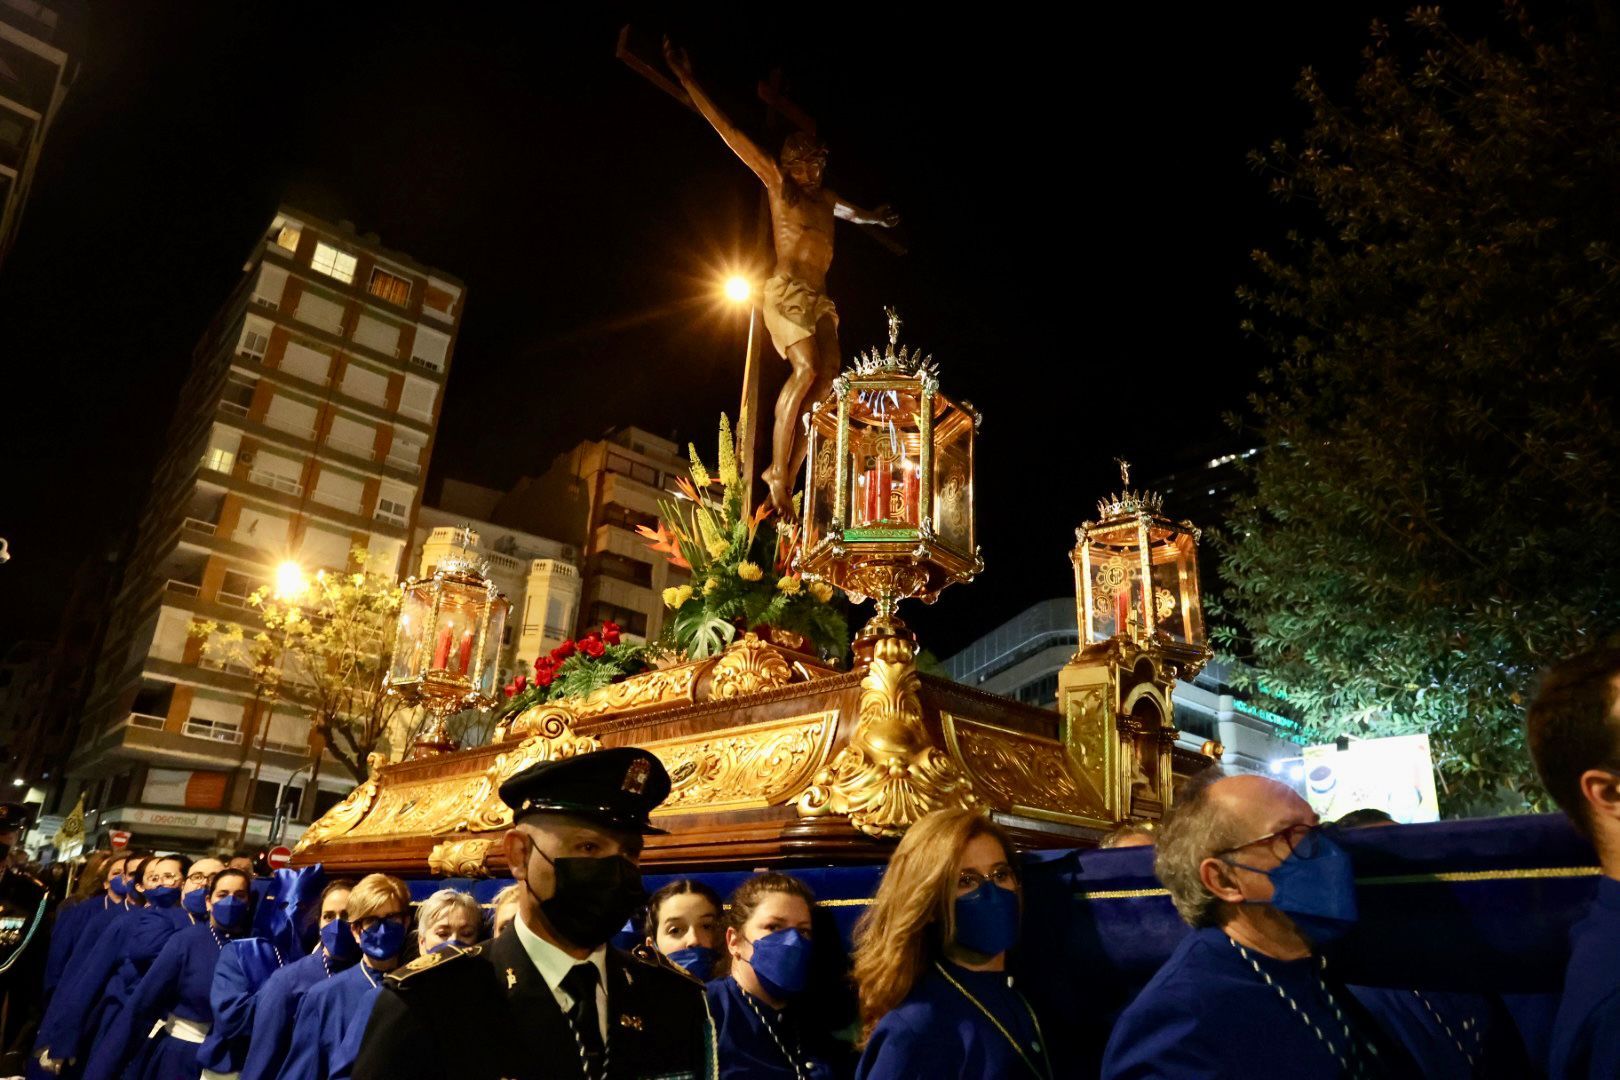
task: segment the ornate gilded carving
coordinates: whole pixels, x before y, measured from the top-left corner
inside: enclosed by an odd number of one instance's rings
[[[672,778],[672,792],[655,815],[724,808],[760,807],[787,803],[805,789],[814,773],[827,761],[837,724],[837,711],[830,711],[732,729],[709,736],[679,738],[642,744],[661,759]]]
[[[375,752],[367,756],[368,778],[346,797],[308,828],[293,849],[296,855],[317,843],[325,842],[349,833],[366,817],[377,797],[380,771],[386,761],[385,755]]]
[[[711,668],[710,679],[710,697],[717,699],[728,700],[787,685],[792,679],[794,672],[782,654],[768,646],[752,633],[746,633],[741,640],[728,647]]]
[[[494,841],[490,839],[468,839],[437,844],[428,855],[428,865],[431,872],[450,877],[481,878],[489,876],[484,864],[488,852]]]
[[[568,710],[552,706],[541,706],[525,712],[519,721],[532,734],[510,751],[497,755],[481,775],[464,783],[455,803],[456,811],[432,828],[433,836],[462,831],[477,832],[508,828],[512,823],[511,809],[499,797],[499,788],[510,777],[539,762],[563,759],[601,749],[601,743],[594,737],[575,735]]]
[[[891,637],[878,639],[862,688],[858,720],[847,745],[798,800],[798,812],[807,818],[842,813],[859,830],[876,837],[897,837],[926,813],[947,806],[973,807],[977,802],[970,782],[952,759],[931,743],[923,723],[918,679],[910,641]]]
[[[1006,810],[1035,810],[1052,817],[1093,819],[1105,810],[1093,785],[1077,773],[1061,741],[949,714],[941,714],[948,747],[962,763],[981,797]]]
[[[580,701],[569,703],[569,709],[577,719],[589,718],[609,712],[655,705],[675,701],[690,701],[698,674],[703,665],[698,662],[643,673],[599,689]]]

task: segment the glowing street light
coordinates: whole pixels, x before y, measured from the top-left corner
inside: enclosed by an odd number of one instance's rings
[[[739,275],[733,275],[724,282],[724,293],[727,299],[735,303],[742,303],[748,301],[752,295],[752,286],[747,279]]]
[[[275,576],[274,594],[278,600],[287,601],[296,599],[302,596],[308,591],[309,585],[302,568],[296,561],[288,560],[277,565]]]

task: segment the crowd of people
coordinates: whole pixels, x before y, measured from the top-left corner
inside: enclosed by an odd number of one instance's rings
[[[1054,961],[1025,919],[1025,871],[1012,841],[987,815],[955,808],[922,817],[895,847],[845,957],[835,925],[802,876],[769,870],[748,876],[724,898],[700,879],[673,880],[646,896],[638,863],[651,812],[668,794],[670,781],[655,756],[628,747],[534,765],[500,789],[515,818],[501,844],[514,882],[483,906],[469,894],[445,888],[414,904],[407,882],[387,874],[325,879],[311,896],[289,877],[267,890],[247,859],[132,852],[91,858],[50,933],[27,1076],[113,1080],[267,1080],[543,1077],[861,1078],[1102,1076],[1111,1080],[1157,1077],[1620,1077],[1620,651],[1609,650],[1552,671],[1530,711],[1529,745],[1546,787],[1596,848],[1604,873],[1592,911],[1577,927],[1565,991],[1547,1004],[1549,1049],[1539,1053],[1500,995],[1348,986],[1325,956],[1357,924],[1357,885],[1341,832],[1393,824],[1372,809],[1326,826],[1291,788],[1265,777],[1205,771],[1186,784],[1163,826],[1123,825],[1103,846],[1153,848],[1153,869],[1189,930],[1156,974],[1110,1017],[1101,1064],[1071,1055],[1068,1029],[1100,1018],[1064,1014],[1025,985],[1025,976]]]

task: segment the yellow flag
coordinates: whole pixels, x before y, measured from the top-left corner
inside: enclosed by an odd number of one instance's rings
[[[54,836],[53,841],[59,852],[71,843],[83,844],[85,827],[85,818],[84,797],[82,792],[75,806]]]

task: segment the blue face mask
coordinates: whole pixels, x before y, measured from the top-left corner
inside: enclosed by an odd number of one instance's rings
[[[667,954],[667,958],[700,980],[706,982],[711,978],[717,957],[715,950],[699,945],[680,949]]]
[[[238,929],[246,925],[248,910],[248,905],[246,901],[233,896],[227,896],[216,900],[212,905],[211,910],[213,921],[222,928],[228,930]]]
[[[812,947],[811,940],[795,928],[787,928],[767,935],[755,941],[752,955],[749,962],[763,989],[773,998],[780,1000],[793,996],[804,990],[809,978]]]
[[[130,890],[130,886],[127,878],[121,875],[115,875],[109,879],[109,889],[114,897],[121,900],[127,896]]]
[[[398,956],[404,945],[407,934],[406,928],[398,923],[390,920],[384,920],[362,931],[359,944],[361,951],[369,958],[379,961],[392,960]]]
[[[1339,940],[1354,926],[1358,918],[1353,865],[1347,852],[1328,836],[1320,832],[1307,834],[1284,861],[1270,871],[1254,871],[1270,876],[1275,892],[1268,904],[1286,915],[1313,945],[1322,946]],[[1232,865],[1254,870],[1235,861]]]
[[[149,887],[145,892],[146,899],[149,904],[161,909],[169,909],[174,907],[180,899],[180,888],[173,886]]]
[[[360,958],[361,950],[351,931],[350,925],[345,919],[335,919],[320,929],[320,941],[326,952],[333,961],[342,966],[349,966]]]
[[[1003,953],[1018,941],[1020,916],[1018,895],[986,879],[973,891],[956,898],[954,905],[955,941],[957,945],[985,957],[992,957]]]
[[[199,887],[184,893],[181,898],[181,905],[188,913],[200,917],[204,917],[208,915],[207,892],[206,887]]]

